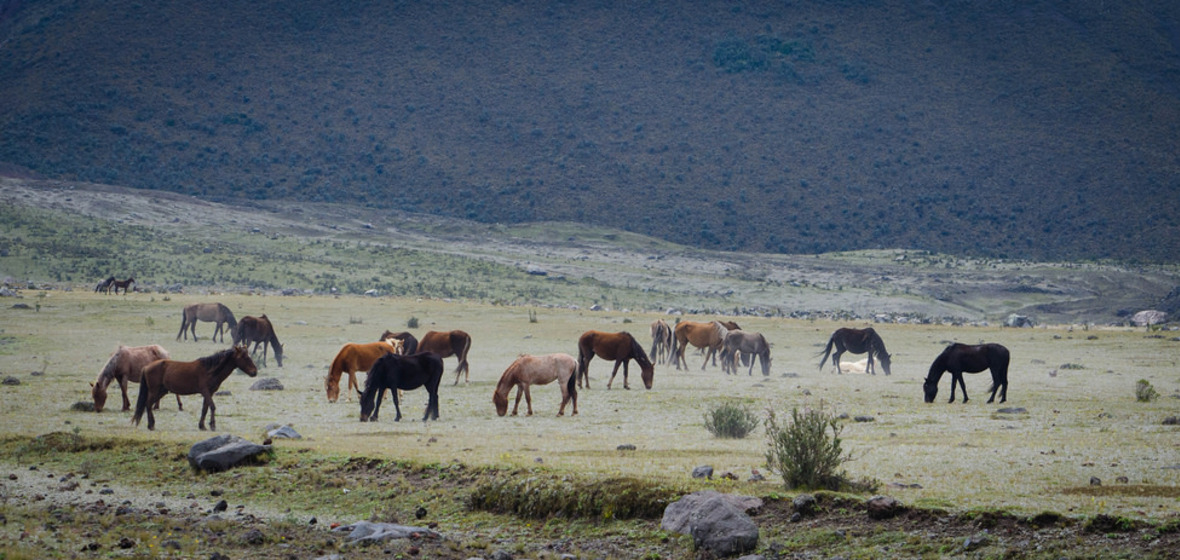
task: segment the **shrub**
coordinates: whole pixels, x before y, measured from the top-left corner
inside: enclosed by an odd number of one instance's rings
[[[818,409],[806,409],[802,412],[793,407],[790,421],[781,424],[773,409],[769,411],[765,426],[769,447],[766,455],[768,469],[781,475],[788,490],[797,488],[838,490],[850,486],[845,473],[839,470],[842,464],[851,458],[843,453],[839,435],[842,429],[833,415]]]
[[[759,422],[754,412],[743,406],[730,402],[725,402],[704,413],[704,426],[714,437],[740,439],[745,437],[758,426]]]
[[[1152,385],[1146,379],[1140,379],[1136,384],[1135,390],[1136,400],[1139,402],[1151,402],[1157,399],[1159,395]]]
[[[419,319],[416,317],[410,317],[407,322],[407,328],[413,329],[417,329],[419,326]]]

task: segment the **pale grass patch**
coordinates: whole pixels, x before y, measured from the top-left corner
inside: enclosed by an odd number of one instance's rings
[[[689,371],[657,365],[653,390],[645,390],[633,363],[629,391],[622,389],[622,373],[606,391],[611,364],[596,358],[591,364],[592,389],[579,389],[579,416],[555,417],[560,399],[556,385],[533,387],[534,417],[497,417],[490,397],[501,372],[521,353],[577,352],[576,337],[587,329],[633,332],[645,347],[651,343],[645,326],[660,315],[543,309],[536,324],[518,307],[389,298],[173,294],[171,302],[136,292],[117,300],[81,291],[47,293],[40,311],[0,308],[0,323],[17,341],[0,349],[0,372],[20,378],[23,384],[0,389],[1,435],[33,435],[79,428],[83,436],[108,436],[193,443],[212,434],[197,431],[200,398],[187,396],[183,413],[165,398],[155,432],[129,425],[130,414],[112,410],[99,414],[70,411],[73,402],[89,400],[89,385],[117,344],[162,344],[176,359],[191,360],[226,347],[210,341],[211,324],[197,324],[201,342],[175,342],[184,304],[220,300],[238,316],[268,314],[285,348],[285,367],[260,368],[259,377],[277,377],[287,388],[281,392],[248,391],[253,380],[237,373],[222,386],[232,394],[217,397],[219,428],[258,441],[267,423],[292,424],[306,439],[277,442],[278,452],[303,447],[327,453],[430,462],[549,468],[603,476],[636,476],[683,482],[695,466],[707,464],[746,480],[754,467],[767,474],[762,428],[741,440],[714,439],[701,424],[702,413],[720,398],[741,399],[757,411],[824,405],[837,414],[874,416],[875,422],[844,421],[843,447],[854,459],[844,465],[851,479],[874,478],[884,483],[919,484],[921,488],[881,487],[906,503],[951,504],[954,509],[1005,508],[1028,513],[1053,510],[1068,514],[1109,514],[1151,518],[1173,511],[1174,497],[1106,496],[1099,500],[1065,491],[1088,485],[1091,475],[1112,486],[1120,475],[1139,485],[1180,486],[1180,458],[1175,429],[1160,422],[1176,410],[1178,343],[1126,329],[1093,329],[1085,333],[1050,328],[1018,329],[875,325],[894,354],[894,375],[834,374],[818,370],[817,348],[840,323],[738,317],[743,327],[767,335],[775,362],[770,376],[725,376],[718,367],[700,371],[700,356],[689,357]],[[393,423],[392,402],[386,400],[379,423],[360,423],[358,399],[327,403],[322,380],[342,343],[374,341],[385,329],[401,330],[411,316],[420,320],[419,335],[427,330],[463,329],[472,335],[471,383],[454,386],[454,358],[445,359],[439,422],[420,422],[427,396],[421,390],[408,392],[402,402],[403,422]],[[1001,342],[1013,353],[1008,404],[986,405],[989,374],[967,375],[970,403],[948,404],[950,376],[944,377],[937,403],[923,404],[920,382],[946,340]],[[1152,403],[1137,403],[1131,390],[1138,379],[1148,379],[1162,396]],[[741,491],[763,495],[782,491],[780,479],[758,484],[737,483]],[[996,414],[1001,407],[1024,407],[1028,414]],[[1049,372],[1066,363],[1081,364],[1083,368]],[[35,378],[27,373],[44,368],[47,374]],[[617,450],[622,443],[636,446],[634,451]]]

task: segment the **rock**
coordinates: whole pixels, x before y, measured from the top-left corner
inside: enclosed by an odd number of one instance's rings
[[[984,534],[971,536],[967,537],[964,542],[963,547],[964,551],[971,551],[987,545],[991,541],[985,532]]]
[[[854,417],[854,422],[875,422],[875,417],[867,415],[859,415]]]
[[[1120,476],[1116,478],[1116,483],[1123,484],[1128,484],[1130,479],[1126,476]]]
[[[220,435],[197,443],[192,446],[188,454],[188,461],[192,467],[209,472],[219,472],[227,470],[245,461],[254,459],[271,451],[271,447],[252,443],[238,436],[230,435]]]
[[[440,538],[440,534],[428,528],[385,523],[377,523],[365,521],[355,523],[334,528],[332,532],[348,532],[348,540],[354,543],[364,541],[378,541],[397,538],[409,538],[413,536],[419,536],[431,538]]]
[[[1162,423],[1164,425],[1180,425],[1180,417],[1175,416],[1171,416],[1164,419]]]
[[[635,445],[631,444],[622,444],[618,445],[616,449],[620,451],[633,451],[637,449]]]
[[[996,413],[1001,414],[1028,414],[1028,412],[1025,408],[1021,407],[1006,407],[1006,408],[997,409]]]
[[[793,509],[798,513],[804,516],[809,516],[813,514],[817,501],[813,495],[807,494],[801,494],[796,496],[792,502]]]
[[[1167,318],[1167,314],[1161,311],[1155,310],[1143,310],[1136,313],[1131,317],[1130,321],[1133,326],[1144,327],[1166,322]]]
[[[1101,479],[1095,476],[1092,476],[1089,481],[1090,486],[1101,486],[1102,484]]]
[[[213,512],[218,513],[226,511],[228,507],[228,502],[224,499],[217,502],[212,509]]]
[[[265,536],[259,529],[252,529],[247,531],[243,538],[248,544],[257,546],[265,543]]]
[[[276,390],[279,391],[284,390],[284,387],[280,381],[276,378],[270,377],[272,378],[264,378],[256,380],[249,388],[249,390],[262,391],[272,391]]]
[[[668,531],[692,536],[697,548],[706,550],[717,556],[730,556],[753,550],[758,542],[758,528],[746,513],[751,504],[761,507],[761,499],[723,494],[713,491],[703,491],[690,494],[667,506],[661,522],[661,529]]]
[[[756,469],[751,469],[751,475],[747,481],[753,482],[757,482],[764,481],[765,477]]]
[[[1034,326],[1034,322],[1029,317],[1016,314],[1010,314],[1005,321],[1004,325],[1007,327],[1022,328]]]
[[[699,466],[693,469],[692,474],[691,473],[692,478],[701,478],[712,479],[713,471],[714,470],[712,466],[704,465],[703,466]]]
[[[267,438],[290,439],[302,439],[302,436],[290,426],[280,426],[271,428],[268,425]]]
[[[891,497],[878,495],[871,498],[866,502],[868,516],[872,519],[879,520],[888,519],[894,517],[904,509],[899,501]]]
[[[4,385],[12,386],[16,386],[22,384],[19,378],[12,376],[7,376],[0,382]]]

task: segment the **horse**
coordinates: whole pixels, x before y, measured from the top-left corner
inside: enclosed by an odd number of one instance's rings
[[[688,368],[684,355],[688,344],[707,350],[701,370],[705,369],[711,356],[715,366],[717,361],[716,354],[721,349],[724,338],[728,330],[723,323],[716,321],[708,322],[680,321],[674,329],[674,360],[679,371],[684,364],[684,369]]]
[[[464,375],[464,384],[469,383],[469,365],[467,359],[467,355],[471,345],[471,338],[469,334],[459,329],[445,332],[431,331],[424,334],[418,343],[417,352],[432,352],[443,358],[454,356],[459,360],[455,371],[456,377],[454,385],[458,384],[460,375]]]
[[[389,353],[378,359],[367,373],[364,392],[359,392],[360,407],[360,422],[377,421],[380,406],[386,389],[391,390],[396,412],[395,421],[400,421],[402,417],[400,409],[398,390],[410,390],[425,386],[429,394],[427,406],[423,418],[424,423],[429,419],[438,420],[439,416],[438,390],[441,382],[444,368],[442,360],[438,355],[430,352],[422,352],[405,356]]]
[[[262,348],[262,366],[267,366],[267,347],[273,347],[278,367],[282,367],[283,348],[274,331],[273,326],[264,313],[261,317],[246,316],[241,319],[231,333],[234,345],[244,344],[248,346],[251,342],[255,344],[250,355],[254,356],[257,352],[260,345]]]
[[[651,324],[651,334],[653,341],[650,353],[651,359],[657,363],[664,363],[670,359],[673,345],[673,333],[671,328],[663,319],[658,319]]]
[[[99,414],[103,410],[107,397],[107,388],[112,381],[117,381],[121,390],[123,403],[122,411],[130,411],[130,402],[128,396],[128,384],[132,382],[140,383],[142,378],[142,367],[154,361],[171,358],[169,354],[163,347],[156,345],[133,347],[119,345],[99,374],[95,382],[91,383],[95,412]],[[177,395],[178,409],[183,410],[179,395]]]
[[[837,329],[831,336],[825,348],[822,352],[823,356],[819,365],[821,370],[834,346],[835,351],[831,359],[839,374],[843,373],[840,367],[839,357],[846,351],[855,354],[868,353],[868,373],[875,375],[875,370],[873,366],[873,357],[877,358],[886,375],[890,375],[891,356],[886,349],[882,339],[872,327],[863,329],[845,328]]]
[[[206,413],[210,417],[209,428],[216,431],[215,419],[216,407],[212,398],[226,378],[236,369],[240,369],[251,377],[256,376],[257,368],[244,346],[234,346],[218,353],[189,362],[184,362],[165,359],[152,362],[142,369],[143,377],[132,423],[138,426],[145,410],[148,418],[148,430],[154,430],[155,422],[152,408],[168,391],[178,395],[201,394],[204,400],[198,428],[204,432]]]
[[[95,293],[102,293],[109,294],[112,286],[116,280],[114,276],[110,276],[110,277],[104,280],[97,284],[95,289]]]
[[[212,339],[216,342],[218,333],[221,333],[221,342],[224,342],[224,334],[231,331],[236,327],[237,321],[229,308],[220,303],[201,303],[199,304],[191,304],[184,307],[182,315],[182,324],[175,340],[180,341],[182,333],[187,341],[188,335],[185,329],[191,329],[194,341],[198,340],[195,330],[196,321],[215,322],[216,326]],[[221,330],[225,324],[225,331]]]
[[[396,333],[386,330],[379,339],[380,342],[391,338],[401,340],[403,345],[403,349],[401,353],[405,355],[418,353],[417,347],[419,343],[418,339],[408,332],[403,331]]]
[[[117,296],[118,292],[121,287],[125,296],[131,285],[135,284],[134,278],[129,278],[126,280],[113,280],[113,286],[114,292]]]
[[[1006,402],[1006,393],[1008,386],[1008,369],[1010,358],[1009,350],[1000,344],[990,343],[972,346],[960,343],[953,343],[945,349],[933,362],[923,385],[926,403],[931,403],[937,397],[938,383],[944,372],[949,371],[952,375],[950,403],[955,402],[955,387],[956,381],[963,390],[963,403],[969,402],[962,373],[977,373],[989,368],[992,377],[993,385],[989,390],[992,394],[987,403],[991,403],[995,400],[996,392],[1000,391],[1001,403]]]
[[[634,359],[641,368],[641,377],[646,388],[651,390],[654,368],[638,341],[628,332],[609,333],[591,330],[581,334],[578,343],[579,351],[577,376],[579,387],[584,380],[586,389],[590,388],[588,373],[589,363],[596,355],[605,360],[614,360],[615,364],[607,387],[609,391],[620,365],[624,368],[624,388],[629,390],[628,379],[628,366],[630,360]]]
[[[402,346],[401,341],[396,339],[387,340],[369,343],[348,343],[343,346],[334,359],[330,367],[325,383],[327,395],[329,402],[337,402],[339,395],[339,385],[342,374],[346,372],[349,376],[348,387],[349,394],[355,389],[359,391],[359,387],[356,380],[356,371],[369,371],[377,360],[388,353],[400,353]]]
[[[723,348],[721,352],[721,358],[723,369],[727,373],[737,374],[737,358],[740,352],[744,364],[749,366],[748,375],[752,375],[752,370],[756,358],[760,360],[763,376],[769,376],[771,361],[769,344],[761,333],[738,330],[729,330],[723,341]]]
[[[541,356],[521,355],[504,371],[493,394],[493,400],[498,416],[506,416],[508,405],[508,397],[513,387],[517,388],[516,400],[512,412],[513,417],[517,415],[522,393],[526,399],[527,415],[532,416],[530,385],[544,385],[557,380],[561,388],[562,400],[557,416],[563,416],[566,404],[572,402],[572,415],[577,415],[577,390],[576,386],[578,363],[572,356],[564,353],[555,353]]]

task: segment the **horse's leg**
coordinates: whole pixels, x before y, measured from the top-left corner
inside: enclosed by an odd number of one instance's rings
[[[625,362],[621,360],[616,360],[612,373],[607,386],[608,390],[611,389],[612,384],[614,379],[617,374],[620,365],[623,365],[625,374],[624,387],[627,388],[626,375],[626,369]]]
[[[400,421],[402,417],[400,410],[400,404],[398,394],[396,390],[391,391],[392,395],[392,399],[395,405],[395,411],[396,413],[395,418],[395,422]]]
[[[176,398],[176,399],[179,411],[183,411],[183,408],[179,393],[178,395],[177,393]]]
[[[531,407],[531,396],[530,385],[527,384],[523,384],[523,389],[527,407],[527,416],[533,416],[533,411]],[[518,399],[519,397],[519,389],[518,391]]]
[[[525,384],[517,384],[517,390],[516,397],[512,413],[512,416],[516,416],[518,413],[518,409],[522,396],[524,392]],[[529,413],[531,414],[531,409]]]
[[[199,421],[199,428],[202,432],[206,430],[205,419],[211,408],[211,395],[203,394],[203,401],[202,412]],[[215,426],[214,421],[211,416],[210,427]]]
[[[349,379],[346,392],[348,394],[347,401],[351,403],[351,395],[353,391],[360,391],[358,383],[356,377],[356,372],[352,371],[348,371]],[[383,394],[384,390],[381,391]]]
[[[842,375],[842,370],[840,366],[840,356],[844,353],[844,349],[842,345],[837,344],[834,353],[832,357],[833,362],[836,367],[838,374]]]
[[[961,389],[963,394],[963,403],[967,403],[969,399],[967,393],[964,376],[962,372],[958,372],[953,375],[952,380],[952,399],[950,402],[954,403],[954,384],[956,379]]]
[[[117,380],[121,391],[123,402],[123,406],[122,411],[126,411],[130,410],[130,402],[128,396],[128,391],[127,386],[128,382],[124,377],[119,377]]]
[[[375,400],[375,404],[374,409],[372,413],[369,418],[369,422],[376,422],[378,419],[379,411],[386,389],[382,388],[377,393]]]

